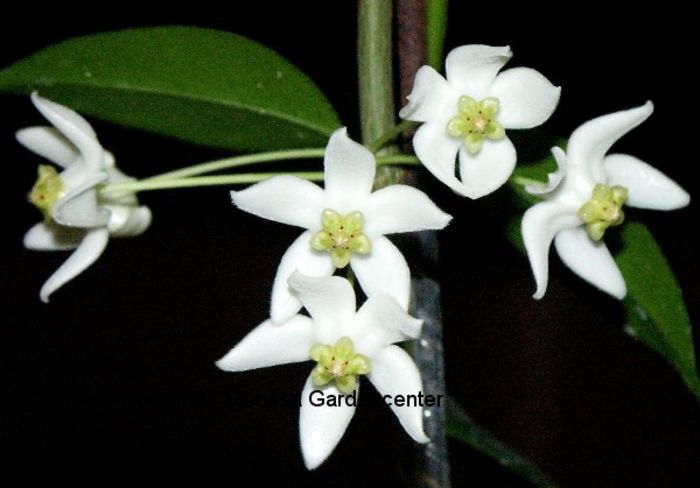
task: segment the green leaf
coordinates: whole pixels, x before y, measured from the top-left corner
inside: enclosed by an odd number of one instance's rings
[[[693,345],[692,330],[680,287],[667,261],[653,236],[645,226],[636,222],[627,222],[621,232],[623,247],[616,257],[616,261],[622,272],[628,287],[628,296],[625,300],[626,312],[626,331],[667,359],[679,373],[693,393],[700,399],[700,379],[698,375]]]
[[[82,113],[127,126],[147,130],[209,146],[238,150],[258,150],[325,145],[329,136],[340,124],[336,114],[325,97],[312,81],[289,62],[268,48],[238,35],[214,30],[191,27],[154,27],[97,34],[73,39],[48,47],[0,71],[0,91],[27,94],[36,89],[41,95],[69,106]]]
[[[428,64],[439,71],[443,69],[444,44],[447,26],[447,20],[448,0],[426,0],[426,28],[427,46]]]
[[[680,287],[658,244],[645,225],[637,222],[625,222],[619,233],[622,243],[621,249],[615,257],[627,284],[628,294],[623,302],[626,318],[625,331],[665,358],[678,372],[693,394],[700,400],[700,384],[693,344],[692,329]],[[529,180],[547,181],[547,173],[556,170],[556,163],[551,155],[545,155],[544,149],[554,141],[549,137],[548,144],[542,144],[528,155],[526,159],[534,162],[527,164],[519,164],[510,182],[516,207],[524,209],[537,202],[537,198],[524,191],[522,183]],[[520,231],[520,216],[510,218],[507,222],[507,237],[520,251],[525,252]],[[566,141],[558,140],[557,145],[564,147]]]
[[[446,405],[446,428],[449,436],[492,458],[502,465],[533,484],[540,487],[555,487],[556,485],[545,476],[536,465],[528,461],[498,440],[491,434],[476,424],[452,397],[448,397]]]

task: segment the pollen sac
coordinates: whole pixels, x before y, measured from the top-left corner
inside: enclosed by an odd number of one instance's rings
[[[608,227],[621,225],[624,221],[624,214],[622,207],[627,198],[628,192],[627,188],[620,186],[610,186],[603,184],[597,184],[593,190],[591,199],[581,206],[578,212],[578,216],[585,222],[587,231],[589,235],[593,240],[598,241],[602,238]]]
[[[491,96],[480,101],[466,95],[461,97],[458,102],[458,114],[449,120],[447,127],[448,135],[455,137],[461,137],[466,151],[472,155],[479,153],[483,144],[483,139],[497,140],[505,137],[505,130],[495,117],[499,110],[499,100]]]
[[[45,165],[39,165],[38,170],[38,178],[28,195],[28,200],[43,214],[44,218],[47,222],[51,220],[51,211],[53,206],[60,196],[63,186],[62,181],[57,171],[53,166]]]
[[[329,252],[334,265],[338,268],[344,268],[349,263],[352,253],[367,254],[371,252],[371,240],[363,233],[364,217],[362,213],[358,211],[352,212],[344,216],[333,210],[327,209],[322,212],[321,219],[322,229],[313,236],[310,243],[312,248],[316,250]]]
[[[318,363],[311,374],[312,385],[319,387],[335,381],[337,389],[346,394],[352,393],[358,384],[358,376],[368,374],[371,369],[370,361],[367,357],[354,351],[354,345],[350,337],[342,337],[332,346],[320,343],[315,344],[310,348],[309,356]]]

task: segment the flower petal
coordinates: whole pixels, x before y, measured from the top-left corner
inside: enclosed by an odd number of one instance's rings
[[[539,299],[543,297],[546,291],[548,280],[548,258],[549,250],[552,240],[557,233],[564,229],[581,225],[581,221],[577,215],[577,208],[557,201],[546,201],[537,204],[528,209],[525,213],[522,220],[522,236],[537,286],[534,298]]]
[[[548,180],[546,184],[545,183],[534,185],[526,185],[525,189],[528,193],[541,196],[546,196],[552,194],[559,186],[566,174],[567,170],[567,160],[566,153],[559,147],[555,146],[550,149],[554,158],[557,163],[558,167],[556,171],[548,174]]]
[[[459,152],[460,171],[463,187],[462,194],[474,199],[490,194],[502,186],[511,175],[514,169],[517,157],[515,149],[511,141],[507,137],[497,141],[485,141],[480,151],[476,155],[471,155],[462,147]]]
[[[389,295],[379,294],[370,297],[357,312],[355,319],[355,329],[351,336],[355,341],[356,349],[363,354],[371,356],[380,349],[394,343],[404,341],[410,338],[416,338],[420,333],[423,321],[412,317]]]
[[[413,144],[416,155],[427,169],[439,180],[456,192],[464,195],[463,185],[455,175],[456,156],[461,144],[460,139],[448,135],[445,125],[430,122],[422,125],[416,132],[413,139]]]
[[[368,297],[383,293],[392,296],[404,310],[407,310],[410,296],[410,272],[405,259],[400,251],[385,237],[379,236],[372,239],[372,252],[367,255],[352,254],[351,265],[363,290]]]
[[[425,193],[413,187],[405,185],[390,185],[371,194],[366,211],[364,232],[370,235],[409,232],[432,229],[443,229],[453,218],[439,209]]]
[[[110,213],[109,221],[107,225],[111,236],[118,237],[130,237],[138,235],[144,232],[150,225],[152,221],[152,215],[150,209],[145,206],[134,207],[130,206],[114,205],[105,205],[105,207]]]
[[[71,255],[43,285],[40,291],[40,297],[43,302],[48,303],[50,295],[66,283],[81,273],[96,261],[104,251],[109,239],[109,234],[106,227],[88,230],[79,246]]]
[[[379,294],[368,298],[358,312],[356,318],[359,324],[364,323],[368,328],[373,327],[383,327],[401,332],[404,338],[402,340],[409,338],[415,339],[419,336],[424,320],[415,318],[408,314],[399,304],[394,298],[389,295]]]
[[[69,191],[55,203],[51,211],[52,218],[59,224],[74,227],[83,227],[87,228],[103,226],[109,221],[109,211],[99,205],[97,195],[96,186],[101,183],[107,181],[107,174],[103,172],[97,172],[86,177]]]
[[[342,325],[350,323],[355,314],[356,308],[356,299],[354,291],[349,281],[338,276],[316,277],[311,277],[295,271],[288,280],[289,286],[295,291],[298,298],[314,320],[316,326],[317,340],[326,343],[334,342],[344,333],[339,331]]]
[[[74,111],[66,107],[39,96],[36,91],[31,94],[32,101],[40,113],[53,125],[73,144],[77,147],[81,154],[85,163],[90,167],[94,169],[101,169],[103,166],[103,150],[91,125],[82,117]]]
[[[323,190],[318,186],[306,180],[288,175],[283,175],[270,178],[241,191],[232,191],[231,195],[233,202],[239,209],[263,218],[274,221],[309,229],[318,229],[321,224],[321,213],[324,207],[323,198]]]
[[[59,226],[52,223],[41,222],[36,224],[25,233],[23,241],[25,248],[33,250],[68,250],[75,249],[80,243],[85,234],[83,230],[72,228]]]
[[[603,291],[621,300],[626,294],[626,287],[624,279],[619,269],[605,244],[601,241],[595,242],[589,236],[583,226],[569,229],[563,229],[555,236],[555,247],[562,261],[573,271],[582,278]]]
[[[411,94],[407,96],[408,102],[399,112],[399,116],[404,119],[422,122],[443,120],[453,115],[456,108],[456,100],[448,83],[436,70],[429,66],[422,66],[416,73]]]
[[[492,92],[499,99],[500,105],[497,119],[505,129],[522,129],[531,128],[542,124],[551,116],[558,104],[561,88],[555,86],[539,72],[533,69],[521,67],[507,70],[498,74],[492,86]]]
[[[603,162],[608,178],[608,185],[621,185],[626,187],[629,193],[625,204],[634,207],[659,210],[672,210],[687,206],[690,201],[690,195],[674,181],[652,166],[632,156],[624,154],[613,154],[605,157]]]
[[[417,401],[419,394],[422,394],[422,383],[420,373],[413,360],[404,350],[397,346],[388,346],[375,355],[371,357],[371,370],[368,376],[370,380],[381,394],[387,399],[387,395],[391,397],[392,403],[390,407],[399,420],[404,429],[416,442],[425,443],[430,440],[425,434],[423,428],[423,408]],[[397,395],[402,395],[406,399],[409,394],[417,400],[407,406],[396,406]]]
[[[313,322],[307,317],[299,315],[282,324],[274,324],[271,320],[267,320],[255,328],[221,359],[216,362],[217,367],[225,371],[235,372],[279,365],[306,361],[310,359],[309,352],[315,341],[313,331]]]
[[[633,109],[621,111],[595,118],[578,127],[572,134],[569,140],[567,150],[568,161],[571,168],[576,168],[592,179],[592,184],[607,182],[606,174],[603,167],[603,158],[614,143],[629,131],[636,127],[649,117],[653,111],[653,104],[649,100],[646,104]]]
[[[59,131],[52,127],[37,126],[23,129],[17,131],[16,136],[17,141],[31,151],[51,161],[60,166],[65,168],[78,159],[80,155],[76,147]]]
[[[288,320],[292,317],[301,309],[302,305],[288,284],[288,280],[294,271],[298,270],[305,275],[317,277],[330,276],[335,269],[329,254],[315,251],[311,248],[310,243],[312,232],[308,230],[295,240],[285,253],[278,268],[274,281],[271,300],[271,318],[274,323],[279,324]]]
[[[338,206],[343,202],[348,202],[356,207],[360,206],[360,202],[367,198],[373,186],[376,168],[376,163],[373,155],[368,149],[347,137],[347,128],[340,128],[333,133],[327,145],[324,161],[325,172],[324,176],[326,196],[330,205],[334,208]]]
[[[309,376],[303,389],[302,393],[300,415],[300,441],[304,463],[309,470],[314,469],[324,462],[335,448],[344,434],[355,412],[355,405],[349,406],[342,400],[338,406],[328,406],[325,401],[323,405],[313,405],[311,395],[312,391],[322,391],[325,399],[332,395],[345,397],[334,385],[328,385],[320,388],[314,387]],[[359,397],[359,387],[354,394]]]
[[[467,45],[453,49],[446,58],[446,71],[447,79],[452,86],[461,91],[463,95],[468,95],[477,100],[488,96],[488,91],[498,72],[508,61],[513,56],[509,46],[498,47],[483,45]]]

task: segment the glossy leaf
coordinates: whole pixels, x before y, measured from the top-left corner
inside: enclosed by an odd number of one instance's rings
[[[698,374],[693,344],[692,329],[680,287],[662,251],[647,227],[638,222],[626,222],[619,231],[622,243],[621,250],[614,256],[626,281],[628,293],[623,303],[626,315],[625,331],[664,357],[676,369],[695,396],[700,400],[700,378]],[[547,181],[547,173],[556,170],[556,163],[551,155],[543,153],[544,147],[539,147],[539,157],[534,157],[534,152],[529,155],[531,163],[525,164],[520,163],[510,181],[517,207],[524,209],[537,202],[537,198],[524,191],[522,183],[529,180]],[[520,230],[520,217],[510,219],[507,224],[507,236],[516,247],[524,252]],[[565,141],[549,139],[549,143],[555,142],[565,148]]]
[[[237,150],[252,150],[325,145],[329,136],[340,124],[334,111],[322,93],[310,79],[277,53],[244,37],[220,31],[191,27],[154,27],[97,34],[73,39],[46,48],[0,71],[0,91],[28,94],[37,89],[41,95],[67,105],[79,112],[130,127],[139,128],[205,145]]]
[[[448,397],[446,408],[446,427],[448,435],[493,459],[503,466],[530,482],[535,486],[544,487],[552,487],[557,486],[545,476],[536,465],[528,461],[498,440],[491,434],[476,424],[452,397]]]
[[[642,224],[635,222],[627,222],[621,231],[623,247],[616,257],[616,261],[626,279],[628,290],[628,297],[625,301],[627,322],[625,330],[631,335],[664,356],[678,371],[690,389],[700,400],[700,380],[698,376],[690,320],[683,299],[681,289],[662,252],[649,230]]]

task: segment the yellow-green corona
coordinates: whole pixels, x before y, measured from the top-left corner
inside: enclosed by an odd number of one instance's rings
[[[51,210],[53,206],[58,199],[63,188],[63,184],[57,171],[53,166],[45,165],[39,165],[38,170],[38,177],[28,196],[29,201],[41,211],[46,221],[51,220]]]
[[[466,95],[460,97],[458,103],[458,114],[449,120],[447,127],[447,131],[450,136],[462,138],[466,151],[472,155],[479,153],[483,144],[483,139],[499,140],[505,137],[505,131],[503,127],[495,118],[499,108],[499,100],[491,96],[480,101]]]
[[[596,241],[600,240],[608,227],[621,225],[624,221],[624,214],[622,207],[627,198],[628,192],[627,188],[620,186],[610,186],[603,184],[597,184],[593,190],[591,199],[582,206],[578,211],[578,215],[586,224],[586,229],[591,238]]]
[[[311,247],[316,250],[329,252],[334,265],[338,268],[344,268],[349,263],[352,253],[367,254],[371,252],[371,240],[363,233],[364,217],[360,211],[354,211],[344,216],[332,209],[325,209],[322,213],[321,217],[322,229],[311,238]]]
[[[311,375],[313,385],[318,387],[323,386],[334,380],[338,389],[345,394],[351,394],[355,389],[358,382],[358,376],[368,374],[371,369],[370,360],[365,356],[354,352],[354,345],[350,337],[342,337],[332,346],[320,343],[314,344],[311,348],[309,354],[311,358],[318,363]]]

